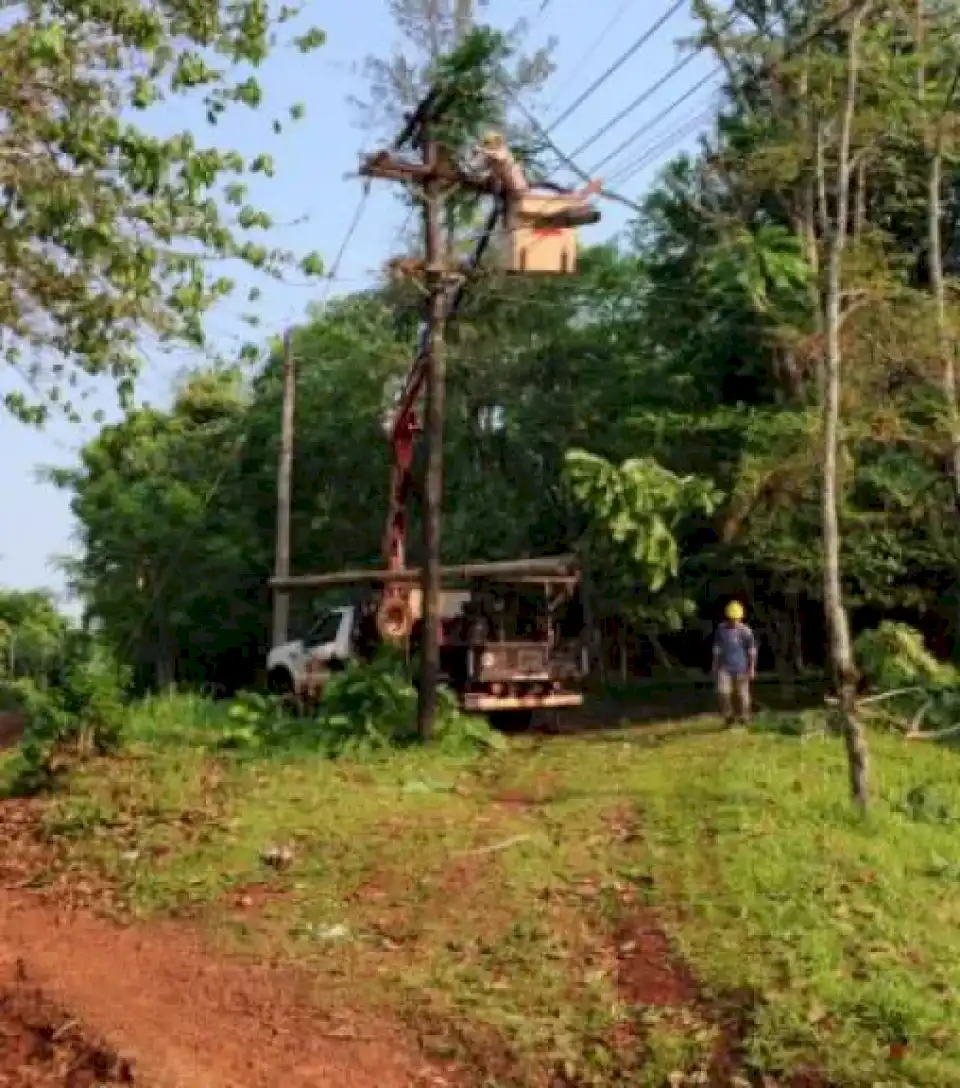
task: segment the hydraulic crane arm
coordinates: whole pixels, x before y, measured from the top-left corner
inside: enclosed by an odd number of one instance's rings
[[[426,321],[421,326],[417,351],[400,395],[390,431],[390,440],[392,457],[388,506],[388,515],[383,547],[385,567],[389,570],[401,570],[406,566],[407,501],[411,479],[411,471],[416,438],[421,429],[417,406],[426,378]],[[498,220],[502,214],[502,207],[499,201],[489,214],[480,237],[464,269],[464,276],[450,294],[446,312],[447,322],[456,316],[465,293],[466,277],[477,269],[488,247]]]
[[[383,542],[384,563],[388,571],[401,571],[406,567],[407,507],[416,437],[422,428],[417,406],[427,375],[427,325],[425,315],[420,329],[416,354],[400,395],[390,429],[391,460],[387,522]],[[490,132],[476,149],[483,160],[497,197],[472,254],[462,269],[462,275],[446,300],[445,318],[449,322],[455,317],[463,299],[467,281],[480,264],[500,219],[511,229],[515,229],[522,200],[536,199],[524,172],[501,135]],[[600,215],[590,207],[588,198],[597,191],[598,183],[592,183],[579,193],[566,193],[543,208],[543,197],[528,219],[538,233],[553,233],[558,228],[570,228],[597,221]],[[409,633],[412,622],[408,586],[389,582],[384,585],[377,620],[380,636],[391,641],[402,641]]]

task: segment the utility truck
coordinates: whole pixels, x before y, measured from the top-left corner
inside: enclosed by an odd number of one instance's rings
[[[441,598],[440,643],[442,681],[456,693],[463,710],[489,715],[496,724],[515,728],[527,723],[535,710],[555,710],[582,704],[581,684],[588,665],[579,595],[579,572],[570,556],[444,568],[445,580],[469,583],[468,588],[444,591]],[[323,610],[305,637],[274,648],[268,657],[268,679],[272,690],[310,702],[322,697],[323,686],[332,674],[352,663],[370,659],[383,641],[401,642],[383,637],[382,596],[372,589],[360,603]],[[358,572],[300,578],[301,587],[315,590],[385,576],[388,572]],[[415,657],[422,632],[419,588],[412,587],[404,600],[412,625],[402,644]]]

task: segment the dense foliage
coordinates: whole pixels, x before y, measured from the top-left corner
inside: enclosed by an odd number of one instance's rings
[[[72,625],[55,608],[46,594],[4,591],[0,596],[4,618],[2,627],[8,658],[0,672],[0,705],[6,714],[22,715],[25,731],[17,759],[15,787],[24,793],[54,787],[77,762],[114,751],[122,741],[129,677],[107,646],[95,636]]]
[[[761,666],[795,670],[824,660],[820,391],[823,377],[825,276],[838,198],[839,128],[849,84],[846,29],[803,37],[838,12],[832,4],[797,1],[771,21],[763,4],[744,9],[748,33],[718,32],[703,5],[704,44],[723,58],[729,81],[713,133],[698,152],[669,162],[625,239],[583,252],[579,276],[545,282],[488,275],[472,285],[449,342],[444,550],[448,560],[581,551],[590,566],[592,622],[631,631],[631,653],[644,661],[704,663],[702,635],[723,597],[742,596],[762,640]],[[945,12],[932,5],[922,42],[917,42],[915,11],[893,4],[862,25],[850,139],[850,216],[843,259],[841,334],[843,381],[837,473],[843,595],[858,629],[889,615],[921,626],[941,654],[951,653],[958,639],[957,513],[951,454],[956,395],[949,385],[958,194],[944,181],[941,206],[928,200],[931,156],[951,162],[954,103]],[[56,476],[71,494],[84,545],[71,574],[112,647],[136,664],[142,684],[181,680],[245,685],[262,662],[267,637],[281,376],[276,352],[251,384],[228,372],[197,372],[168,411],[140,409],[86,447],[79,468]],[[294,571],[329,570],[379,561],[389,454],[382,425],[415,337],[421,295],[408,283],[390,282],[313,309],[294,334],[299,371],[292,539]],[[939,224],[944,282],[931,278],[930,216]],[[754,75],[777,57],[776,79]],[[419,540],[414,493],[411,561]]]
[[[76,416],[76,386],[81,375],[109,375],[129,395],[146,346],[181,341],[203,344],[203,314],[235,286],[223,261],[235,261],[278,275],[294,255],[272,250],[261,242],[271,218],[249,200],[249,179],[274,172],[270,155],[244,156],[203,140],[201,133],[187,129],[169,134],[169,103],[190,107],[213,126],[231,106],[255,110],[265,97],[255,72],[277,43],[309,51],[322,42],[322,34],[297,24],[298,8],[255,0],[175,1],[159,6],[131,0],[97,4],[41,2],[5,5],[0,41],[0,324],[5,362],[17,369],[32,393],[7,395],[6,406],[27,418],[40,421],[53,401]],[[306,272],[318,270],[316,257],[299,255]]]
[[[231,724],[220,733],[219,744],[225,748],[264,755],[273,752],[317,752],[334,759],[344,756],[358,758],[388,754],[418,744],[420,737],[416,724],[417,694],[404,663],[387,651],[369,664],[349,668],[334,675],[326,686],[322,703],[310,714],[293,716],[281,700],[248,691],[233,700],[226,714]],[[504,747],[506,740],[492,729],[485,718],[462,713],[452,692],[441,688],[432,742],[436,749],[452,753],[481,752]]]

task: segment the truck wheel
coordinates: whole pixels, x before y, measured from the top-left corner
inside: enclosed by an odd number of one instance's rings
[[[504,711],[491,712],[488,716],[491,726],[498,731],[506,733],[513,733],[522,732],[530,728],[533,716],[533,710],[510,710]]]
[[[284,668],[274,668],[268,673],[267,680],[268,689],[270,693],[278,696],[285,697],[293,695],[295,690],[292,678],[288,670]]]

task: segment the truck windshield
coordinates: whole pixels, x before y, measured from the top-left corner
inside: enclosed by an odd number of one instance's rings
[[[343,618],[341,611],[335,611],[326,614],[317,621],[308,633],[304,641],[311,645],[322,645],[335,640]]]

